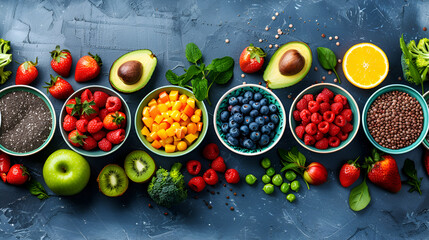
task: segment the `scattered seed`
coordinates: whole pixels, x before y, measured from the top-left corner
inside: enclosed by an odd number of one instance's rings
[[[275,20],[277,18],[274,16],[272,16],[272,20]]]
[[[423,27],[423,31],[427,31],[427,28],[425,27]]]
[[[334,39],[338,40],[340,38],[337,36],[335,36]]]
[[[293,24],[289,24],[289,28],[292,28],[293,26]]]
[[[321,34],[321,37],[324,38],[327,36],[325,34]]]
[[[234,211],[234,207],[230,207],[230,210],[233,211]]]
[[[227,206],[230,204],[226,203],[224,204]]]
[[[226,187],[226,184],[223,184],[224,187]]]
[[[153,207],[149,202],[148,206],[149,208],[153,208]]]
[[[259,42],[262,43],[264,41],[261,39],[259,39]]]
[[[331,75],[332,73],[332,71],[330,69],[328,72],[328,75]]]
[[[279,37],[279,35],[275,35],[275,38],[278,39]]]
[[[233,190],[231,187],[230,189],[231,193]]]
[[[333,82],[334,81],[336,83],[338,81],[337,78],[334,78]]]
[[[212,205],[210,205],[209,204],[208,209],[212,209]]]
[[[331,36],[327,39],[332,40],[332,37]]]
[[[241,77],[244,78],[245,76],[245,74],[241,74]]]
[[[314,67],[314,71],[318,71],[318,68],[316,67]]]
[[[275,47],[278,48],[280,46],[277,44],[275,44]]]
[[[324,76],[322,76],[322,80],[326,80],[326,77]]]
[[[400,82],[402,79],[402,77],[399,76],[398,79]]]
[[[164,212],[164,215],[167,216],[168,214],[168,212]]]
[[[236,192],[232,193],[235,195],[233,196],[237,196],[237,193]]]
[[[275,16],[278,16],[280,14],[277,12],[276,11]]]
[[[343,62],[341,61],[343,60],[339,59],[336,61],[341,64]]]
[[[269,29],[269,27],[267,25],[265,28],[265,31],[268,31]]]
[[[225,39],[225,43],[229,43],[231,41],[229,39]]]
[[[271,44],[270,43],[269,48],[272,48],[274,46]]]
[[[213,191],[209,192],[213,195],[216,193]]]
[[[262,82],[257,83],[260,85],[262,85]]]
[[[241,83],[244,85],[247,83],[245,82]]]
[[[226,199],[230,199],[229,195],[228,197],[227,195]]]
[[[289,99],[292,98],[292,95],[289,94],[288,97]]]
[[[336,45],[339,46],[341,44],[338,42],[336,42]]]

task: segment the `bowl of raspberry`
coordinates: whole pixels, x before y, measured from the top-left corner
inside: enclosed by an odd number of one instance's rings
[[[97,85],[92,85],[80,89],[74,92],[65,102],[60,113],[59,122],[61,134],[64,140],[72,150],[82,155],[90,157],[99,157],[107,155],[119,149],[128,137],[131,127],[131,114],[128,106],[125,100],[116,92],[106,87]]]
[[[319,83],[311,86],[302,91],[295,99],[290,109],[289,119],[290,127],[292,134],[299,143],[305,148],[311,151],[319,153],[330,153],[338,151],[347,146],[354,138],[358,131],[360,123],[360,113],[358,105],[352,96],[343,88],[333,84],[327,83]]]

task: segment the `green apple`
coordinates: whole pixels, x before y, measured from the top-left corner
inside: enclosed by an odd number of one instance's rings
[[[43,168],[43,176],[46,183],[49,188],[55,193],[59,195],[66,196],[74,195],[80,192],[84,189],[88,182],[90,177],[90,167],[87,161],[82,156],[75,152],[71,150],[64,149],[60,149],[51,154],[46,161]]]

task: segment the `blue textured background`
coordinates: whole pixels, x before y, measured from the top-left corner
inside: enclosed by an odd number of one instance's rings
[[[142,2],[134,0],[112,1],[95,0],[89,1],[54,0],[50,1],[12,1],[0,0],[0,36],[12,42],[14,60],[21,62],[39,57],[39,77],[32,85],[40,89],[53,72],[49,65],[50,57],[49,52],[58,44],[71,51],[75,62],[89,51],[100,55],[104,63],[100,78],[84,84],[75,83],[72,76],[68,78],[75,89],[91,84],[108,85],[108,74],[110,66],[117,57],[131,50],[143,48],[151,49],[158,56],[158,65],[150,83],[143,89],[133,94],[123,95],[133,112],[141,99],[153,88],[168,84],[164,77],[165,71],[178,65],[187,66],[184,50],[187,43],[193,41],[200,47],[206,60],[229,55],[236,60],[234,80],[225,86],[213,86],[210,96],[213,103],[228,89],[243,82],[256,83],[262,81],[262,74],[247,75],[243,80],[238,64],[238,57],[244,47],[251,43],[264,48],[270,57],[276,50],[267,48],[269,44],[281,44],[295,40],[307,42],[313,51],[313,65],[319,68],[317,72],[312,70],[304,80],[290,88],[275,90],[288,112],[292,101],[287,95],[295,96],[306,87],[326,76],[326,82],[333,82],[334,76],[321,69],[316,59],[315,49],[319,46],[329,47],[341,58],[349,47],[359,42],[372,42],[385,50],[390,62],[390,71],[386,80],[377,89],[365,90],[356,88],[343,77],[343,87],[350,91],[362,109],[367,97],[380,87],[391,83],[406,82],[397,80],[401,74],[399,40],[400,34],[404,33],[407,40],[428,36],[421,28],[428,25],[429,3],[421,1],[325,1],[321,0],[303,1],[237,1],[155,0]],[[53,197],[43,202],[28,194],[26,189],[0,183],[0,239],[199,239],[203,238],[254,239],[262,238],[333,239],[367,239],[428,238],[429,214],[429,179],[421,167],[422,146],[408,154],[395,156],[401,168],[406,157],[416,160],[419,175],[423,177],[423,195],[407,192],[407,185],[397,194],[391,194],[369,183],[372,200],[367,209],[357,213],[350,210],[348,204],[349,189],[342,188],[338,181],[338,170],[345,160],[368,154],[371,147],[361,128],[356,138],[348,147],[334,154],[323,155],[313,154],[299,147],[309,160],[321,161],[330,170],[328,183],[310,190],[302,189],[297,195],[297,202],[290,204],[279,190],[270,197],[261,192],[262,182],[253,187],[243,183],[225,188],[221,185],[208,188],[220,194],[201,193],[196,201],[192,192],[187,201],[169,210],[160,207],[148,208],[148,203],[154,203],[148,198],[145,185],[131,184],[124,197],[109,199],[97,191],[96,177],[103,166],[109,163],[123,164],[123,156],[132,149],[144,149],[134,134],[130,135],[125,145],[115,153],[103,158],[87,158],[91,166],[91,181],[83,192],[73,197]],[[45,160],[55,149],[67,147],[57,130],[54,139],[44,151],[34,156],[12,159],[30,167],[36,179],[43,182],[41,171]],[[259,164],[260,157],[244,158],[229,152],[219,144],[221,153],[230,168],[237,168],[243,176],[251,172],[259,177],[264,173]],[[179,159],[170,159],[153,156],[159,165],[169,167],[174,161],[201,160],[206,169],[209,163],[200,157],[201,147],[210,142],[219,142],[211,125],[206,138],[196,151]],[[286,148],[298,145],[287,128],[279,147]],[[265,155],[280,169],[279,159],[274,149]],[[63,102],[50,97],[58,114]],[[327,37],[338,35],[341,45],[337,46]],[[286,34],[275,40],[276,29],[281,27]],[[14,74],[11,79],[0,88],[14,84]],[[202,200],[208,201],[214,206],[210,211]],[[18,64],[14,63],[7,68],[16,71]],[[276,12],[280,13],[276,20],[270,19]],[[210,117],[215,108],[209,106]],[[272,27],[268,32],[264,30],[265,26]],[[291,22],[294,29],[287,28]],[[320,38],[323,32],[327,38]],[[227,37],[231,43],[224,43]],[[236,211],[229,211],[231,205]],[[263,44],[257,41],[264,38]]]

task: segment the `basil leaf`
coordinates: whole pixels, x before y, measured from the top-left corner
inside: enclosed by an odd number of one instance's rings
[[[202,101],[207,98],[208,94],[208,83],[207,79],[203,78],[204,79],[192,79],[191,81],[193,92],[198,101]]]
[[[196,44],[191,42],[192,43],[188,43],[186,47],[186,57],[189,62],[195,63],[202,58],[202,54],[200,50]]]
[[[27,188],[32,195],[37,196],[40,200],[44,200],[48,198],[49,198],[49,196],[44,188],[41,184],[41,183],[33,179],[31,179],[27,184]]]
[[[405,174],[409,179],[405,182],[411,186],[411,187],[409,190],[409,192],[417,191],[420,195],[422,194],[421,189],[420,190],[422,178],[418,178],[417,174],[417,170],[416,170],[414,161],[410,160],[411,159],[407,159],[404,161],[404,165],[402,169]]]
[[[296,171],[296,170],[298,167],[299,166],[295,163],[288,163],[290,164],[285,164],[284,166],[281,170],[282,173],[283,171],[291,169]]]
[[[165,75],[166,79],[172,84],[176,84],[175,85],[179,84],[179,80],[177,75],[173,72],[171,71],[173,70],[168,70]]]
[[[224,72],[218,73],[214,79],[214,81],[218,84],[225,84],[232,78],[233,74],[233,68],[230,68],[230,69]]]
[[[362,210],[367,207],[368,204],[370,203],[371,199],[368,187],[366,183],[366,177],[362,183],[351,190],[349,198],[349,202],[350,208],[354,211],[358,211]]]
[[[206,69],[209,70],[219,72],[224,72],[228,70],[233,67],[234,63],[234,61],[231,57],[227,56],[226,57],[213,59],[211,63],[208,65]]]
[[[318,47],[317,49],[318,59],[321,66],[327,70],[331,70],[335,68],[337,61],[336,57],[333,51],[327,48],[322,47]]]

